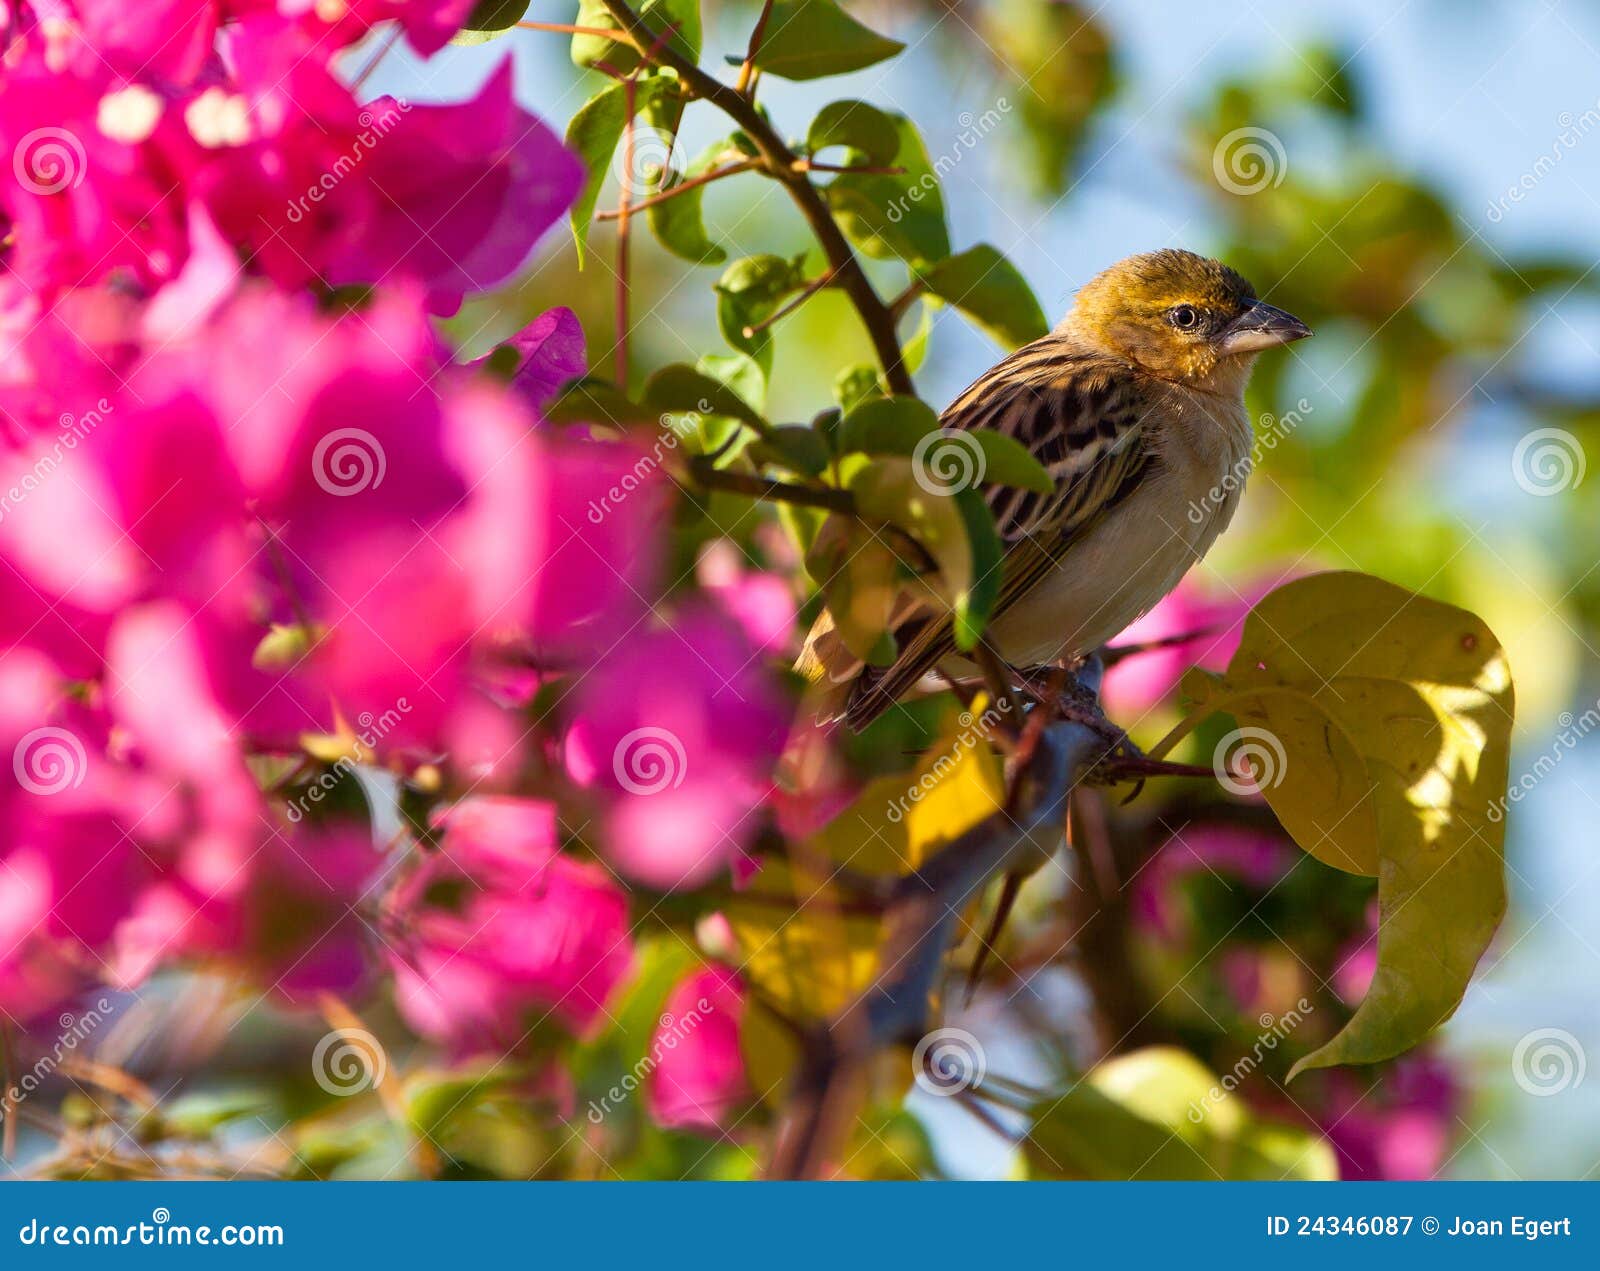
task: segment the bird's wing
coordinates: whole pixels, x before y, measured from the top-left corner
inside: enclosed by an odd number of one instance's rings
[[[980,378],[950,406],[941,418],[943,428],[996,430],[1022,443],[1054,478],[1054,489],[1047,494],[1004,485],[987,488],[986,497],[1006,547],[1002,562],[1003,578],[993,617],[1022,602],[1039,582],[1049,576],[1066,550],[1145,479],[1156,460],[1140,408],[1136,384],[1120,364],[1078,351],[1061,337],[1051,336],[1024,347]],[[889,668],[865,668],[853,688],[844,716],[857,730],[869,723],[955,651],[950,621],[923,618],[900,629],[901,652]]]

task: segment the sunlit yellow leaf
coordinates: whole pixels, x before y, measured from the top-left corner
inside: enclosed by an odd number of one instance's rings
[[[1214,758],[1222,766],[1236,744],[1262,793],[1299,846],[1332,866],[1379,878],[1380,919],[1377,971],[1365,1000],[1343,1031],[1293,1069],[1386,1059],[1416,1044],[1453,1013],[1505,910],[1502,808],[1513,713],[1512,683],[1504,652],[1492,632],[1474,615],[1365,575],[1337,571],[1299,579],[1272,592],[1250,614],[1233,661],[1222,676],[1186,679],[1200,707],[1173,737],[1217,710],[1232,714],[1240,726]]]

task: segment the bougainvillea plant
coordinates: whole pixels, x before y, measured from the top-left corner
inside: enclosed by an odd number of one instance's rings
[[[0,190],[0,628],[0,1023],[5,1035],[4,1145],[56,1176],[180,1173],[499,1177],[918,1176],[937,1170],[907,1092],[951,1095],[1042,1176],[1318,1176],[1337,1166],[1298,1105],[1243,1100],[1215,1070],[1227,1047],[1130,1031],[1087,1053],[1037,1019],[1055,1070],[1009,1077],[956,1018],[970,992],[1012,997],[1040,957],[993,919],[997,898],[1052,906],[1051,879],[1091,879],[1104,908],[1086,941],[1123,912],[1150,974],[1197,933],[1177,897],[1199,878],[1270,890],[1300,848],[1329,879],[1319,967],[1366,960],[1271,1039],[1299,1070],[1385,1061],[1420,1044],[1455,1008],[1505,906],[1494,794],[1504,788],[1512,690],[1498,641],[1474,616],[1361,574],[1312,574],[1268,591],[1207,654],[1160,631],[1150,653],[1111,653],[1111,703],[1165,700],[1182,671],[1183,722],[1147,757],[1055,712],[1065,680],[1019,687],[997,666],[851,738],[820,722],[791,665],[802,623],[827,603],[853,646],[880,648],[893,593],[913,584],[944,600],[974,648],[998,591],[999,543],[977,490],[919,470],[938,421],[913,382],[935,309],[953,309],[1008,348],[1043,333],[1046,321],[1020,272],[990,246],[952,243],[935,167],[907,117],[850,99],[779,126],[758,93],[765,77],[812,80],[884,62],[901,48],[827,0],[766,2],[731,70],[705,68],[697,0],[584,0],[565,33],[600,87],[558,133],[518,103],[508,56],[470,100],[442,106],[363,96],[341,59],[354,44],[403,38],[419,56],[527,26],[524,3],[10,0],[1,7],[0,147],[14,162]],[[599,335],[556,308],[474,361],[447,343],[438,319],[513,278],[565,217],[592,263],[584,285],[615,290],[616,332]],[[640,219],[685,269],[711,267],[725,346],[688,363],[641,368],[630,359],[628,250]],[[876,358],[819,382],[809,422],[767,417],[767,383],[781,321],[825,288],[845,295]],[[804,217],[810,248],[731,259],[700,217],[706,185],[774,181]],[[1197,838],[1169,852],[1171,825],[1105,833],[1111,803],[1147,780],[1193,787]],[[672,138],[687,110],[722,119],[727,135],[694,161],[634,172],[640,136]],[[1240,1020],[1269,995],[1270,958],[1242,947],[1207,972]],[[1166,754],[1230,716],[1245,765],[1176,765]],[[1026,486],[1048,479],[1027,453],[995,436],[979,446],[991,478]],[[1116,881],[1117,855],[1166,863],[1132,890]],[[1118,1016],[1102,962],[1100,1011]]]

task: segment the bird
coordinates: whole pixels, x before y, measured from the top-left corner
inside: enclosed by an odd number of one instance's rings
[[[1260,299],[1252,284],[1227,264],[1186,250],[1168,248],[1126,257],[1081,286],[1070,310],[1054,331],[1014,351],[960,393],[938,419],[947,437],[978,428],[1004,433],[1028,449],[1053,479],[1049,493],[993,483],[982,487],[1003,546],[1001,590],[983,639],[1011,669],[1063,666],[1090,655],[1166,596],[1232,520],[1251,465],[1253,435],[1243,395],[1259,353],[1313,334],[1299,318]],[[848,651],[824,609],[803,646],[796,670],[832,694],[837,716],[859,732],[935,672],[970,675],[978,668],[957,651],[949,615],[932,609],[925,592],[907,593],[896,606],[890,625],[898,652],[887,666],[868,665]]]

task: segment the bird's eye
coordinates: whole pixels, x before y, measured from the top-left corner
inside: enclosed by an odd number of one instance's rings
[[[1180,305],[1169,311],[1169,319],[1175,327],[1181,330],[1194,330],[1200,323],[1200,314],[1194,307],[1187,305]]]

